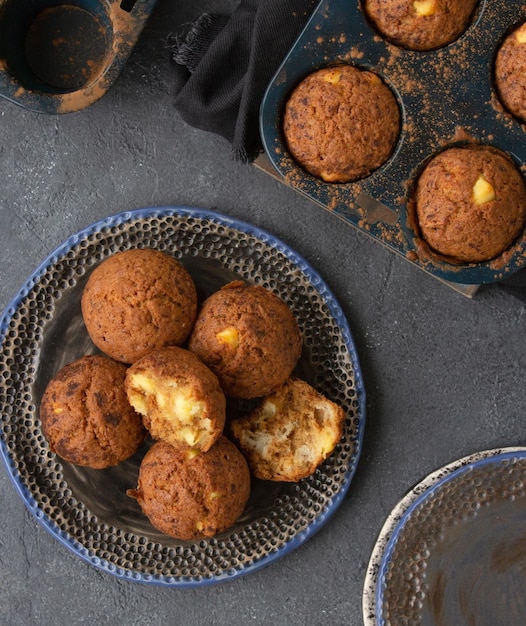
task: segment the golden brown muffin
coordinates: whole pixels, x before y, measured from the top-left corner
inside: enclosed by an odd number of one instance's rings
[[[43,430],[52,450],[65,460],[74,464],[99,469],[116,465],[133,455],[146,436],[141,418],[132,408],[127,399],[124,387],[126,368],[123,364],[102,356],[89,354],[63,367],[49,382],[41,400],[40,415]]]
[[[451,148],[440,153],[429,162],[418,179],[415,196],[415,207],[420,233],[431,249],[453,260],[464,262],[480,262],[494,258],[510,247],[524,227],[526,216],[526,192],[523,177],[509,157],[501,151],[489,146],[471,145]]]
[[[232,432],[241,450],[247,458],[251,471],[256,477],[266,480],[295,482],[314,473],[316,469],[333,451],[342,436],[345,416],[343,408],[328,399],[304,381],[296,378],[291,378],[275,392],[264,399],[258,407],[245,416],[234,420],[231,425]]]
[[[526,22],[508,35],[504,40],[498,51],[495,62],[495,83],[501,102],[510,113],[522,121],[526,122]]]
[[[92,273],[83,292],[81,304],[83,317],[89,336],[97,347],[112,358],[127,363],[132,363],[152,349],[168,345],[180,345],[185,341],[194,323],[197,310],[197,297],[195,285],[190,275],[179,261],[165,253],[151,249],[134,249],[115,254],[104,261]]]
[[[181,540],[190,540],[213,536],[231,527],[242,514],[250,494],[250,473],[245,459],[235,445],[223,435],[208,452],[200,453],[178,450],[164,442],[156,442],[146,454],[140,466],[137,490],[128,490],[127,494],[136,499],[153,526],[165,534]]]
[[[299,165],[313,175],[327,182],[345,183],[366,177],[387,161],[393,151],[400,132],[400,113],[396,99],[390,89],[375,73],[347,65],[322,69],[312,73],[296,86],[285,105],[283,132],[289,152]]]
[[[125,383],[126,392],[130,403],[142,416],[144,424],[154,439],[165,441],[176,447],[185,449],[192,448],[202,451],[208,450],[222,434],[226,416],[226,399],[213,372],[192,353],[180,347],[166,347],[151,352],[134,363],[127,371]]]
[[[453,42],[466,30],[470,23],[478,0],[364,0],[365,13],[374,24],[381,34],[395,45],[413,50],[425,51],[445,46]]]
[[[248,285],[240,281],[234,281],[213,294],[203,303],[189,340],[189,347],[217,376],[221,386],[227,396],[248,399],[264,396],[279,386],[290,376],[300,357],[302,344],[302,337],[296,320],[291,310],[278,296],[261,286]]]

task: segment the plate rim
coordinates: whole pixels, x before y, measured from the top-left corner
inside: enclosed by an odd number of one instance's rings
[[[379,579],[380,572],[384,558],[393,542],[397,539],[412,511],[423,501],[444,484],[454,479],[471,468],[519,455],[522,458],[526,458],[526,446],[511,446],[494,448],[475,452],[455,460],[429,473],[406,493],[393,508],[385,520],[375,541],[366,572],[362,596],[362,613],[364,626],[378,626],[377,614],[381,583]]]
[[[118,578],[158,586],[184,588],[207,586],[246,575],[267,566],[298,548],[321,529],[341,505],[357,470],[362,452],[366,419],[366,397],[362,373],[352,332],[342,308],[328,284],[306,259],[278,237],[257,226],[214,210],[180,205],[162,205],[134,209],[120,212],[95,221],[71,235],[54,249],[34,270],[5,309],[0,319],[0,346],[4,342],[7,328],[18,307],[48,267],[80,241],[102,230],[133,221],[158,217],[187,217],[211,221],[253,236],[277,249],[305,274],[319,292],[339,327],[353,367],[359,425],[356,432],[354,462],[349,464],[339,489],[329,502],[308,525],[305,529],[286,542],[282,547],[240,567],[228,569],[222,573],[200,578],[182,575],[151,574],[116,566],[104,559],[98,557],[68,533],[64,531],[40,509],[31,491],[23,484],[6,444],[2,431],[0,431],[0,454],[7,472],[20,498],[37,522],[70,551],[89,564]]]

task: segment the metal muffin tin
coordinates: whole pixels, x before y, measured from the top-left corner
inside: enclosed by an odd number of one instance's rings
[[[491,145],[507,153],[523,172],[526,165],[526,135],[522,124],[505,112],[500,104],[493,85],[493,62],[500,43],[506,34],[526,18],[525,6],[519,0],[481,0],[470,25],[458,40],[443,48],[427,52],[410,51],[392,45],[374,30],[358,0],[326,0],[321,2],[269,85],[261,105],[260,130],[266,154],[287,184],[437,277],[454,283],[477,284],[496,282],[510,275],[526,264],[526,232],[521,234],[513,246],[498,258],[482,263],[459,264],[447,261],[432,253],[418,235],[408,208],[412,185],[426,161],[444,148],[470,141]],[[282,133],[283,108],[290,93],[303,78],[315,70],[340,63],[348,63],[374,72],[384,80],[398,99],[402,118],[402,127],[398,143],[390,159],[370,176],[359,181],[345,184],[326,183],[310,175],[300,168],[288,153]]]
[[[62,2],[55,0],[34,0],[30,2],[18,0],[0,0],[0,96],[30,110],[51,114],[67,113],[83,109],[101,98],[115,82],[126,62],[157,0],[69,0]]]

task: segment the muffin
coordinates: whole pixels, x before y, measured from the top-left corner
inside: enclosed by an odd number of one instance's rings
[[[43,431],[53,451],[66,461],[77,465],[100,469],[116,465],[133,455],[145,438],[146,433],[140,417],[129,404],[124,387],[126,368],[123,364],[99,355],[87,355],[65,366],[50,380],[43,395],[40,406],[40,416]]]
[[[90,337],[95,345],[103,352],[116,360],[126,363],[131,363],[153,349],[168,345],[180,345],[187,339],[195,319],[197,308],[197,295],[195,285],[190,275],[179,261],[165,253],[151,249],[134,249],[115,254],[104,261],[91,273],[83,293],[81,303],[83,319]]]
[[[400,113],[396,99],[388,86],[374,73],[349,65],[341,65],[313,72],[297,85],[286,102],[283,121],[284,140],[291,155],[301,167],[314,176],[327,182],[342,183],[354,181],[369,175],[388,160],[393,151],[400,132]]]
[[[192,353],[180,347],[170,346],[150,352],[131,365],[126,373],[125,388],[129,402],[142,417],[144,424],[153,438],[164,441],[175,447],[184,449],[193,448],[200,451],[207,451],[222,434],[226,417],[226,400],[215,374]]]
[[[153,526],[165,534],[181,540],[193,540],[205,537],[211,537],[231,527],[243,513],[250,494],[250,473],[245,459],[235,445],[223,435],[208,452],[198,453],[178,450],[164,442],[156,442],[146,454],[140,465],[137,489],[127,491],[129,496],[135,498]]]
[[[466,262],[480,262],[492,259],[510,247],[524,228],[526,213],[526,192],[523,177],[509,157],[501,151],[489,146],[467,145],[447,149],[431,159],[418,178],[414,200],[416,215],[421,236],[431,249],[453,261]]]
[[[456,40],[468,28],[478,0],[364,0],[364,8],[367,16],[383,36],[395,45],[413,50],[422,51],[430,50],[445,46]]]
[[[302,336],[296,320],[291,310],[278,296],[261,286],[248,285],[240,281],[233,281],[208,297],[203,304],[189,339],[189,348],[217,375],[220,384],[226,395],[233,398],[250,399],[266,395],[283,383],[292,373],[300,357],[302,345]]]
[[[248,461],[249,466],[254,476],[265,480],[295,482],[314,473],[316,469],[333,451],[342,436],[345,416],[344,409],[321,394],[306,382],[296,378],[291,378],[277,390],[264,399],[261,404],[247,415],[233,421],[231,425],[232,434]]]
[[[500,99],[505,108],[522,122],[526,122],[526,101],[525,97],[526,87],[526,23],[524,23],[505,38],[498,50],[495,61],[494,76],[496,89]]]

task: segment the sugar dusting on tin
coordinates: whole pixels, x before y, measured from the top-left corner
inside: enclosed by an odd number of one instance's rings
[[[403,251],[407,257],[421,265],[431,266],[445,262],[426,248],[407,215],[407,206],[414,181],[424,162],[435,153],[451,144],[470,142],[494,143],[500,140],[499,127],[516,131],[518,122],[503,110],[493,91],[491,80],[491,63],[487,61],[488,83],[477,92],[477,101],[471,102],[467,91],[463,105],[459,96],[465,77],[481,68],[473,68],[473,59],[485,54],[489,45],[486,29],[480,27],[480,15],[477,15],[467,34],[451,45],[426,53],[407,51],[387,43],[377,33],[361,31],[359,35],[351,37],[351,32],[327,34],[319,22],[315,27],[321,58],[328,66],[340,63],[353,63],[376,72],[401,98],[404,116],[400,139],[400,155],[411,152],[412,164],[401,169],[397,153],[390,163],[374,172],[368,179],[349,184],[328,186],[320,183],[324,189],[323,204],[329,210],[351,217],[351,222],[383,241]],[[387,190],[387,205],[399,213],[400,217],[414,233],[414,240],[408,236],[400,223],[394,225],[369,223],[366,212],[356,201],[363,189],[370,193],[370,189]],[[309,195],[315,181],[296,166],[286,152],[280,155],[282,171],[287,183]],[[517,249],[512,249],[487,264],[495,271],[510,272],[509,262],[521,266],[526,260],[526,252],[517,254]],[[491,28],[504,32],[509,26],[509,17],[493,7],[484,7],[485,14],[489,14]],[[367,58],[372,41],[381,51],[374,59]],[[452,110],[448,120],[436,105],[438,97],[445,110]],[[506,9],[516,21],[517,7]],[[452,265],[448,269],[453,272],[461,271],[464,267]],[[519,250],[526,245],[522,238],[516,245]],[[497,33],[491,46],[495,46],[501,34]],[[405,107],[406,100],[419,104]],[[526,172],[526,166],[521,163],[521,170]],[[526,7],[523,3],[520,10],[525,11]]]

